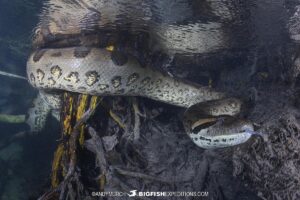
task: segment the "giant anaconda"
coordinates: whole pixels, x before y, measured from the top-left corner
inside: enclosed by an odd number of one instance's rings
[[[90,36],[88,33],[82,34],[84,21],[80,18],[80,15],[84,16],[86,22],[90,22],[94,20],[100,20],[96,16],[100,15],[100,11],[91,8],[84,10],[87,14],[80,13],[73,20],[81,20],[81,26],[71,26],[68,33],[68,26],[62,28],[61,23],[65,22],[59,16],[59,7],[52,12],[53,18],[48,17],[46,22],[42,21],[36,32],[34,45],[40,47],[32,53],[28,60],[27,67],[27,73],[29,81],[32,85],[40,90],[40,95],[35,102],[35,107],[32,108],[29,113],[28,123],[34,131],[42,128],[45,122],[46,116],[51,110],[58,111],[60,104],[59,91],[63,90],[68,91],[93,95],[110,96],[141,96],[174,105],[187,108],[183,121],[187,133],[198,146],[205,148],[214,148],[231,146],[242,143],[248,140],[253,132],[253,126],[249,121],[243,120],[233,117],[240,112],[241,106],[241,102],[235,98],[228,98],[225,94],[214,91],[208,87],[200,86],[167,76],[155,70],[149,66],[141,66],[135,57],[129,56],[120,60],[116,59],[115,52],[111,52],[103,48],[99,48],[96,43],[91,45]],[[55,95],[49,93],[49,91],[56,91]],[[60,2],[59,4],[62,8],[64,3]],[[87,42],[78,42],[82,39]],[[51,16],[51,12],[46,14]],[[59,1],[52,0],[54,3]],[[81,6],[89,6],[84,4]]]

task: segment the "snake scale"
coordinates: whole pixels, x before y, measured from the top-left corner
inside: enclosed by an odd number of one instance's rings
[[[58,118],[58,111],[60,107],[60,91],[65,91],[104,96],[140,96],[186,108],[183,119],[183,123],[186,131],[195,144],[203,148],[215,148],[231,146],[243,143],[249,139],[253,133],[253,126],[251,122],[233,117],[239,113],[242,105],[241,101],[235,98],[229,98],[223,93],[215,91],[208,87],[201,86],[171,77],[155,70],[150,66],[141,66],[135,57],[128,55],[124,56],[118,52],[109,51],[105,48],[99,48],[96,41],[102,39],[91,34],[82,34],[83,26],[70,26],[64,24],[66,28],[61,29],[63,21],[60,16],[57,8],[52,12],[47,12],[47,16],[42,19],[35,36],[34,45],[39,47],[30,55],[27,64],[27,74],[30,84],[34,87],[39,89],[40,93],[34,103],[33,107],[29,110],[27,123],[31,126],[31,130],[39,130],[44,126],[46,118],[49,112]],[[86,1],[77,1],[87,8],[86,13],[75,17],[80,21],[84,17],[91,16],[88,21],[95,20],[95,12],[98,16],[100,11],[88,7]],[[53,5],[59,1],[52,1],[52,4],[48,4],[48,11]],[[50,22],[48,15],[53,16]],[[62,9],[64,4],[60,2]]]

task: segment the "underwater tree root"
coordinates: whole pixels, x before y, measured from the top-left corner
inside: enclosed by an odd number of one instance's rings
[[[141,112],[138,105],[138,101],[136,97],[132,97],[132,103],[134,114],[134,125],[133,132],[134,140],[137,141],[140,137],[140,126],[141,122],[140,121],[140,117],[144,117],[144,116]]]
[[[63,100],[64,104],[62,110],[61,116],[62,128],[62,139],[55,153],[54,158],[52,165],[52,174],[51,181],[52,189],[38,199],[76,199],[80,197],[81,193],[85,193],[83,185],[80,180],[80,172],[77,172],[78,153],[79,153],[83,145],[84,140],[84,136],[86,132],[86,128],[85,124],[94,112],[99,102],[100,97],[84,95],[71,94],[66,92]]]

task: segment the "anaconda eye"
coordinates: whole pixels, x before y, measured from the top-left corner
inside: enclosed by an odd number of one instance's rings
[[[203,129],[205,129],[215,124],[216,124],[217,120],[213,118],[211,119],[212,118],[208,118],[206,119],[201,119],[192,124],[191,128],[191,132],[195,134],[197,134]]]

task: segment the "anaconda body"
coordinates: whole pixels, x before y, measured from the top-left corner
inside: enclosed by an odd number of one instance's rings
[[[242,143],[248,140],[253,130],[252,124],[248,121],[231,118],[240,112],[241,102],[234,98],[226,98],[224,94],[211,89],[167,76],[149,66],[141,66],[135,57],[120,55],[117,51],[112,52],[98,46],[110,44],[111,40],[104,42],[99,31],[106,22],[114,21],[109,18],[100,1],[88,0],[69,2],[51,0],[45,5],[49,8],[44,10],[41,21],[36,31],[33,43],[36,48],[28,60],[27,67],[27,73],[30,83],[41,91],[34,107],[28,113],[32,115],[27,120],[33,129],[40,130],[43,126],[47,115],[50,111],[57,116],[59,105],[59,97],[46,93],[51,90],[59,94],[62,90],[93,95],[110,96],[142,96],[177,106],[188,108],[185,113],[183,123],[188,134],[198,146],[205,148],[214,148],[230,146]],[[214,42],[206,44],[200,52],[210,51],[212,46],[218,46]],[[166,45],[170,48],[175,45]],[[170,32],[175,32],[166,28]]]
[[[44,49],[36,52],[31,55],[28,61],[27,68],[27,73],[31,84],[40,89],[55,89],[94,95],[106,95],[110,96],[114,95],[127,96],[144,96],[156,100],[183,107],[189,107],[197,103],[212,100],[224,98],[224,94],[214,91],[207,87],[203,87],[190,84],[184,82],[165,75],[148,67],[143,67],[132,57],[127,58],[124,63],[115,64],[112,59],[112,53],[104,49],[94,48],[88,48],[83,47],[79,48]]]
[[[241,103],[239,100],[232,98],[225,98],[225,94],[214,91],[207,87],[197,86],[165,75],[148,67],[142,67],[133,57],[129,57],[122,63],[113,62],[113,54],[105,49],[78,47],[76,48],[46,49],[34,52],[30,57],[27,66],[27,73],[31,84],[41,90],[62,90],[93,95],[112,96],[118,95],[125,96],[142,96],[174,105],[192,109],[193,105],[197,105],[202,102],[216,102],[208,105],[202,104],[199,114],[214,117],[214,121],[217,122],[217,116],[226,115],[233,116],[240,111]],[[209,148],[224,147],[230,145],[238,144],[247,140],[251,136],[243,129],[247,127],[253,128],[248,122],[224,125],[216,124],[204,129],[199,132],[193,132],[199,124],[195,121],[191,120],[187,120],[186,127],[192,127],[186,129],[193,140],[196,144],[202,147]],[[46,93],[42,99],[56,111],[59,104],[57,99]],[[193,119],[190,114],[186,114],[188,119]],[[36,123],[44,122],[40,120]],[[41,127],[38,123],[36,127]],[[200,119],[204,117],[199,116]],[[49,110],[48,108],[45,113]]]

